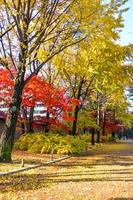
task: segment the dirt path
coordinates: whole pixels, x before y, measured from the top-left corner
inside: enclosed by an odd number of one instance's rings
[[[11,176],[6,179],[5,178],[0,181],[0,188],[1,194],[0,199],[5,200],[15,200],[19,199],[28,200],[89,200],[133,200],[133,143],[129,143],[125,143],[105,145],[104,147],[81,157],[74,157],[68,160],[52,166],[39,168],[41,169],[32,170],[29,172]]]

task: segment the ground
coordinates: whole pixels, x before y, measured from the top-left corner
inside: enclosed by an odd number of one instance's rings
[[[128,142],[128,143],[111,144],[107,144],[98,148],[97,150],[90,151],[86,154],[79,157],[76,156],[64,161],[60,162],[50,166],[41,167],[36,169],[6,177],[0,178],[0,199],[3,200],[69,200],[133,200],[133,143]],[[20,153],[17,153],[16,156],[21,157]],[[32,156],[33,159],[36,159],[36,155]],[[30,162],[25,165],[30,165]],[[23,157],[26,156],[24,152]],[[39,156],[37,156],[38,160],[39,161]],[[28,155],[30,159],[31,155]],[[44,158],[46,160],[49,158]],[[42,159],[41,155],[40,159]]]

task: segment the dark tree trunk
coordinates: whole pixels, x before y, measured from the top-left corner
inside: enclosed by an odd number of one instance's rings
[[[84,126],[83,131],[84,135],[86,132],[86,127]]]
[[[74,115],[75,120],[73,122],[72,131],[72,135],[76,135],[77,123],[78,117],[79,107],[78,104],[75,108]]]
[[[22,107],[23,121],[22,127],[23,129],[23,133],[28,133],[28,123],[27,112],[27,108]]]
[[[45,129],[45,133],[48,133],[49,131],[49,112],[47,110],[46,119],[47,120],[44,128]]]
[[[77,125],[78,116],[79,110],[80,110],[82,106],[80,105],[76,105],[74,112],[74,116],[75,120],[73,121],[72,130],[72,135],[76,135]],[[85,81],[81,80],[79,85],[78,90],[77,99],[80,100],[82,88],[82,86],[84,82]]]
[[[7,116],[7,117],[3,132],[2,133],[0,139],[0,161],[3,162],[7,162],[11,161],[11,156],[13,145],[17,121],[20,109],[22,98],[23,82],[23,75],[21,74],[22,75],[18,75],[16,78],[14,89],[14,92]]]
[[[97,138],[96,142],[99,143],[100,143],[100,130],[97,130]]]
[[[103,114],[103,122],[102,135],[105,136],[105,132],[106,122],[106,111],[104,111]]]
[[[29,118],[28,123],[28,133],[33,133],[34,132],[33,125],[33,117],[34,111],[34,107],[32,108],[30,108]]]
[[[33,118],[34,108],[30,108],[29,113],[29,117],[28,115],[27,108],[22,107],[24,108],[22,108],[23,112],[23,117],[24,121],[23,126],[23,133],[33,133],[34,132],[33,127]]]
[[[97,124],[100,128],[100,111],[99,98],[99,92],[97,92]],[[100,143],[100,130],[98,130],[96,131],[97,135],[97,139],[96,142],[99,143]]]
[[[115,132],[113,130],[112,134],[112,138],[115,138]]]
[[[95,145],[95,130],[96,129],[92,128],[91,133],[91,144],[94,145]]]
[[[13,147],[14,139],[15,134],[16,126],[17,121],[20,110],[22,99],[22,94],[24,86],[26,82],[24,82],[24,77],[26,69],[26,65],[28,52],[28,36],[27,32],[30,21],[28,18],[30,17],[25,18],[25,13],[24,16],[19,18],[19,19],[16,17],[15,23],[17,27],[17,30],[19,42],[19,52],[18,61],[19,63],[17,67],[16,74],[14,81],[15,82],[14,85],[12,99],[9,108],[6,121],[3,132],[2,133],[0,139],[0,161],[6,161],[4,162],[11,161],[11,155]],[[22,18],[22,24],[25,24],[21,30],[21,27],[19,25],[19,20],[20,22]],[[29,14],[27,10],[27,12],[27,17]]]

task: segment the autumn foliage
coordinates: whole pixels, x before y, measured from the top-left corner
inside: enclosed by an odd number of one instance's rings
[[[38,103],[44,108],[40,111],[40,115],[36,116],[36,121],[41,124],[42,123],[49,121],[49,124],[60,126],[58,125],[62,126],[62,122],[61,124],[60,121],[73,121],[74,117],[72,116],[72,112],[75,106],[79,104],[78,100],[73,98],[69,98],[66,94],[66,90],[63,88],[56,88],[52,85],[43,80],[41,77],[34,75],[25,87],[24,87],[22,99],[22,107],[25,108],[34,108]],[[6,107],[9,107],[13,91],[14,81],[9,71],[7,70],[1,69],[0,72],[0,100],[1,102],[2,100]],[[51,116],[48,120],[44,114],[49,113],[50,117]],[[12,73],[16,73],[13,70]],[[22,119],[20,120],[19,118],[19,121],[23,121]],[[35,124],[32,125],[35,126]]]

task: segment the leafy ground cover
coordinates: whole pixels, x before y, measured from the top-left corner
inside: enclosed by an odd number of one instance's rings
[[[79,154],[89,149],[93,149],[96,147],[101,146],[101,144],[95,144],[95,146],[91,145],[91,134],[85,134],[78,136],[66,135],[62,135],[50,133],[46,135],[45,135],[42,133],[34,133],[32,134],[23,134],[15,143],[14,147],[15,149],[29,152],[33,153],[46,154],[46,153],[51,154],[57,154],[61,155],[66,154]],[[106,137],[106,141],[110,141],[111,137],[110,136]]]
[[[91,137],[90,134],[83,136],[80,137],[76,136],[66,135],[62,136],[58,134],[51,134],[45,135],[42,133],[36,133],[32,134],[25,134],[20,137],[16,142],[15,145],[15,149],[23,150],[34,153],[52,153],[61,154],[80,153],[84,151],[86,151],[87,148],[91,146],[90,141],[91,141]]]
[[[101,200],[103,199],[108,200],[129,199],[133,199],[133,156],[132,158],[133,150],[133,143],[122,143],[120,144],[107,144],[95,150],[90,151],[86,154],[78,157],[73,157],[68,160],[63,161],[50,166],[41,167],[36,169],[21,173],[10,176],[4,177],[0,179],[0,200],[7,200],[11,199],[16,200],[20,199],[29,200],[69,200],[71,199],[76,200]],[[34,154],[28,154],[29,158],[30,159],[34,158],[34,161],[40,159]],[[18,151],[16,157],[21,157]],[[43,154],[39,157],[45,157]],[[15,159],[15,152],[14,157]]]
[[[49,154],[44,154],[30,153],[26,151],[15,150],[13,151],[12,162],[10,163],[0,163],[0,173],[7,172],[14,170],[21,169],[22,167],[22,161],[24,165],[23,167],[28,168],[26,167],[31,167],[35,165],[41,164],[54,160],[66,157],[66,155],[62,155],[54,154],[53,155]]]

